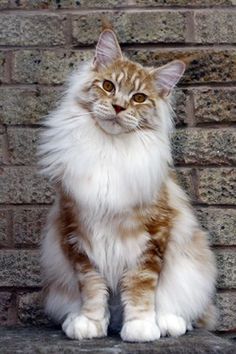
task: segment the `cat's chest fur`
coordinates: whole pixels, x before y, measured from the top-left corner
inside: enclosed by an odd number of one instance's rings
[[[168,154],[161,145],[148,139],[144,140],[133,137],[123,137],[123,139],[108,139],[101,134],[93,134],[93,136],[82,136],[78,139],[78,143],[73,147],[72,152],[67,163],[69,167],[65,180],[75,198],[82,207],[103,214],[108,211],[116,213],[133,207],[143,203],[147,203],[151,202],[159,188],[163,179],[166,169],[163,163],[163,154]]]

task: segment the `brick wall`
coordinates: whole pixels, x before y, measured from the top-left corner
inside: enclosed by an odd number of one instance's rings
[[[130,57],[144,64],[157,65],[182,56],[194,57],[176,92],[177,100],[177,130],[173,139],[174,157],[181,181],[191,197],[202,225],[210,231],[211,243],[217,257],[219,272],[217,302],[220,309],[220,320],[218,328],[221,332],[236,330],[236,234],[236,210],[235,206],[236,178],[236,133],[235,129],[236,73],[236,50],[233,45],[236,41],[236,23],[235,0],[125,0],[82,0],[78,1],[16,0],[0,0],[0,7],[0,108],[0,324],[35,324],[48,322],[42,314],[40,302],[40,276],[38,248],[41,228],[49,206],[53,199],[53,192],[44,179],[37,175],[35,152],[41,117],[54,107],[67,75],[77,63],[90,57],[101,27],[101,15],[105,14],[112,22],[125,51]]]

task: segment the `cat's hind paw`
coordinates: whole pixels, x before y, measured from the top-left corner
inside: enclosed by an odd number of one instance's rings
[[[177,337],[182,335],[186,333],[187,327],[185,320],[181,317],[173,314],[164,314],[166,315],[161,315],[157,317],[157,322],[161,332],[161,336],[166,336],[168,335],[173,337]]]
[[[124,324],[121,331],[121,336],[122,340],[130,342],[145,342],[157,340],[160,338],[160,331],[158,327],[155,322],[146,320],[132,320],[124,323]]]
[[[69,314],[66,319],[62,325],[62,328],[65,333],[69,338],[74,339],[80,340],[85,339],[89,339],[97,337],[103,337],[107,335],[107,322],[105,319],[101,321],[93,320],[83,315],[81,315]]]

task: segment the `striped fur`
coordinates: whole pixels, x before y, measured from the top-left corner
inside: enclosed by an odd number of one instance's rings
[[[100,37],[93,62],[88,62],[72,75],[67,92],[58,109],[50,114],[45,123],[47,128],[42,135],[40,149],[42,169],[56,187],[57,195],[45,228],[42,249],[42,262],[44,278],[46,310],[62,327],[68,337],[78,339],[106,336],[108,325],[117,330],[121,330],[121,337],[127,341],[150,341],[166,335],[177,336],[183,334],[197,322],[207,324],[207,311],[213,309],[212,300],[216,275],[214,258],[209,248],[206,235],[201,231],[185,194],[178,185],[172,168],[170,137],[172,122],[169,93],[183,72],[184,64],[176,61],[158,69],[146,68],[123,57],[114,33],[107,29]],[[134,93],[145,93],[145,102],[137,103],[133,98]],[[114,86],[113,92],[105,91],[103,84],[104,80],[110,80]],[[114,108],[114,104],[122,108],[117,114]]]

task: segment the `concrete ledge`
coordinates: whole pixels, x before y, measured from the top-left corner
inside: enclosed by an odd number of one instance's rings
[[[206,331],[196,330],[185,335],[179,338],[165,338],[153,343],[123,343],[118,336],[114,336],[101,339],[85,340],[80,342],[67,339],[61,330],[44,328],[31,328],[0,328],[0,350],[1,354],[15,354],[19,353],[30,354],[40,353],[45,354],[55,354],[86,353],[95,354],[99,353],[112,354],[135,354],[139,353],[152,354],[207,354],[205,353],[214,354],[232,354],[236,353],[236,348],[235,343],[221,338]]]

